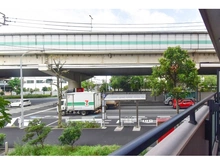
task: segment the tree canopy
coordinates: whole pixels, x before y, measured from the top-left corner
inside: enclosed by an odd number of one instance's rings
[[[17,95],[20,94],[20,89],[21,91],[20,86],[21,83],[19,78],[15,78],[13,79],[12,79],[8,81],[8,85],[11,87],[12,91],[16,92]]]
[[[10,103],[10,102],[1,97],[0,98],[0,128],[3,128],[4,127],[6,123],[10,123],[11,121],[11,115],[12,114],[5,112],[9,110],[5,107]]]
[[[85,80],[87,81],[82,81],[81,83],[81,87],[85,88],[87,90],[85,91],[90,91],[94,89],[95,87],[95,85],[93,81]]]
[[[217,90],[217,75],[204,75],[206,76],[202,76],[201,81],[201,83],[199,85],[199,89],[202,93],[203,92],[213,91],[213,92]]]
[[[172,95],[174,99],[178,99],[186,97],[188,93],[196,89],[198,85],[200,80],[198,74],[197,67],[196,69],[195,64],[189,56],[187,51],[180,48],[180,46],[176,46],[178,47],[168,47],[168,49],[163,53],[163,57],[159,59],[159,63],[161,64],[152,68],[152,74],[150,77],[150,86],[152,90],[152,95],[157,96],[164,93],[168,93]],[[179,107],[177,104],[177,113],[179,113]]]

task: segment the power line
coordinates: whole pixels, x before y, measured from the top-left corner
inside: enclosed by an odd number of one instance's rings
[[[32,26],[18,25],[8,24],[11,26],[23,27],[28,28],[42,29],[55,30],[68,31],[87,31],[85,30],[71,29],[64,29],[54,28],[40,27]]]
[[[92,23],[93,18],[90,14],[91,22],[91,23],[68,22],[53,21],[47,20],[43,20],[27,19],[21,18],[5,17],[4,15],[4,21],[10,22],[9,26],[15,26],[29,28],[41,29],[45,29],[63,31],[89,31],[89,27],[91,32],[95,30],[95,31],[107,29],[116,30],[123,29],[121,30],[130,29],[128,30],[135,29],[143,29],[145,30],[154,29],[150,31],[160,30],[163,29],[163,30],[167,29],[170,30],[172,29],[176,31],[177,30],[185,28],[184,30],[198,30],[202,28],[205,30],[205,25],[201,23],[203,22],[191,22],[171,23],[158,23],[138,24],[122,24],[102,23]],[[29,26],[31,25],[39,25],[37,26]],[[62,28],[56,28],[58,27],[64,27]],[[6,20],[8,19],[13,19],[11,20]]]
[[[130,26],[121,26],[117,27],[111,26],[113,27],[107,26],[93,26],[93,29],[98,29],[96,30],[105,29],[116,29],[114,30],[123,29],[121,30],[130,29],[128,30],[135,29],[148,29],[146,30],[152,29],[156,30],[161,29],[167,29],[171,30],[172,29],[178,30],[185,28],[186,31],[187,29],[188,28],[196,30],[194,29],[197,28],[204,28],[203,26],[199,25],[189,26],[191,25],[187,25],[183,26],[147,26],[149,27],[145,26],[141,27],[141,26],[136,27]],[[88,29],[91,27],[77,26],[75,26],[53,25],[51,26],[60,26],[65,28],[55,28],[50,26],[52,25],[47,26],[30,26],[25,23],[25,24],[20,23],[16,24],[11,24],[10,22],[9,26],[13,26],[29,28],[42,29],[56,30],[69,31],[92,31]],[[76,28],[78,29],[73,29]]]
[[[155,23],[139,24],[124,24],[108,23],[94,23],[97,25],[158,25],[169,24],[167,25],[174,24],[195,24],[199,23],[204,24],[203,22],[180,22],[178,23]],[[91,23],[84,23],[74,22],[70,22],[54,21],[46,20],[42,20],[28,19],[20,18],[6,17],[7,18],[19,20],[25,20],[29,21],[44,22],[59,23],[74,24],[84,24],[91,25]],[[93,19],[92,17],[91,19]]]
[[[55,23],[59,23],[74,24],[81,24],[90,25],[90,23],[86,23],[72,22],[68,22],[56,21],[52,21],[48,20],[50,21],[46,20],[42,20],[28,19],[20,18],[6,17],[8,19],[23,20],[35,22],[44,22]]]
[[[11,21],[11,23],[15,23],[30,24],[38,25],[53,26],[59,26],[64,27],[62,26],[69,27],[73,27],[86,28],[90,28],[90,24],[88,27],[88,25],[84,26],[73,26],[66,24],[68,25],[62,24],[63,25],[56,24],[52,24],[42,23],[38,23],[23,21]]]

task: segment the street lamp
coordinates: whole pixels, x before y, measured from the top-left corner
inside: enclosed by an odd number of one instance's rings
[[[5,94],[5,85],[6,81],[4,79],[3,83],[4,87],[4,96]]]
[[[92,30],[92,22],[93,18],[90,14],[89,16],[91,19],[91,32]]]
[[[24,117],[23,102],[23,82],[22,67],[22,60],[23,56],[24,56],[29,53],[32,52],[37,51],[35,50],[30,50],[26,52],[21,55],[20,60],[20,88],[21,92],[20,90],[21,100],[21,116],[20,120],[19,125],[20,128],[24,128]],[[40,52],[43,52],[43,50],[40,50]]]

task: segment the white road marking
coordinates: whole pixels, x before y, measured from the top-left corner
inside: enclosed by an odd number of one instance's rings
[[[53,124],[58,122],[58,120],[55,121],[45,126],[49,126]]]
[[[17,116],[16,118],[12,118],[11,123],[9,123],[5,126],[7,127],[11,127],[18,118]]]
[[[45,110],[39,111],[25,115],[24,116],[24,117],[29,116],[40,113],[48,111],[55,109],[56,108],[50,108]]]

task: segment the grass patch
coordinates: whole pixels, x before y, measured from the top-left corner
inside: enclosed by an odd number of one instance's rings
[[[118,145],[108,145],[100,146],[102,145],[90,146],[71,146],[65,145],[67,146],[51,145],[45,145],[43,148],[39,146],[38,147],[29,145],[20,145],[16,144],[14,150],[7,154],[10,156],[106,156],[111,153],[120,148],[120,146]]]

